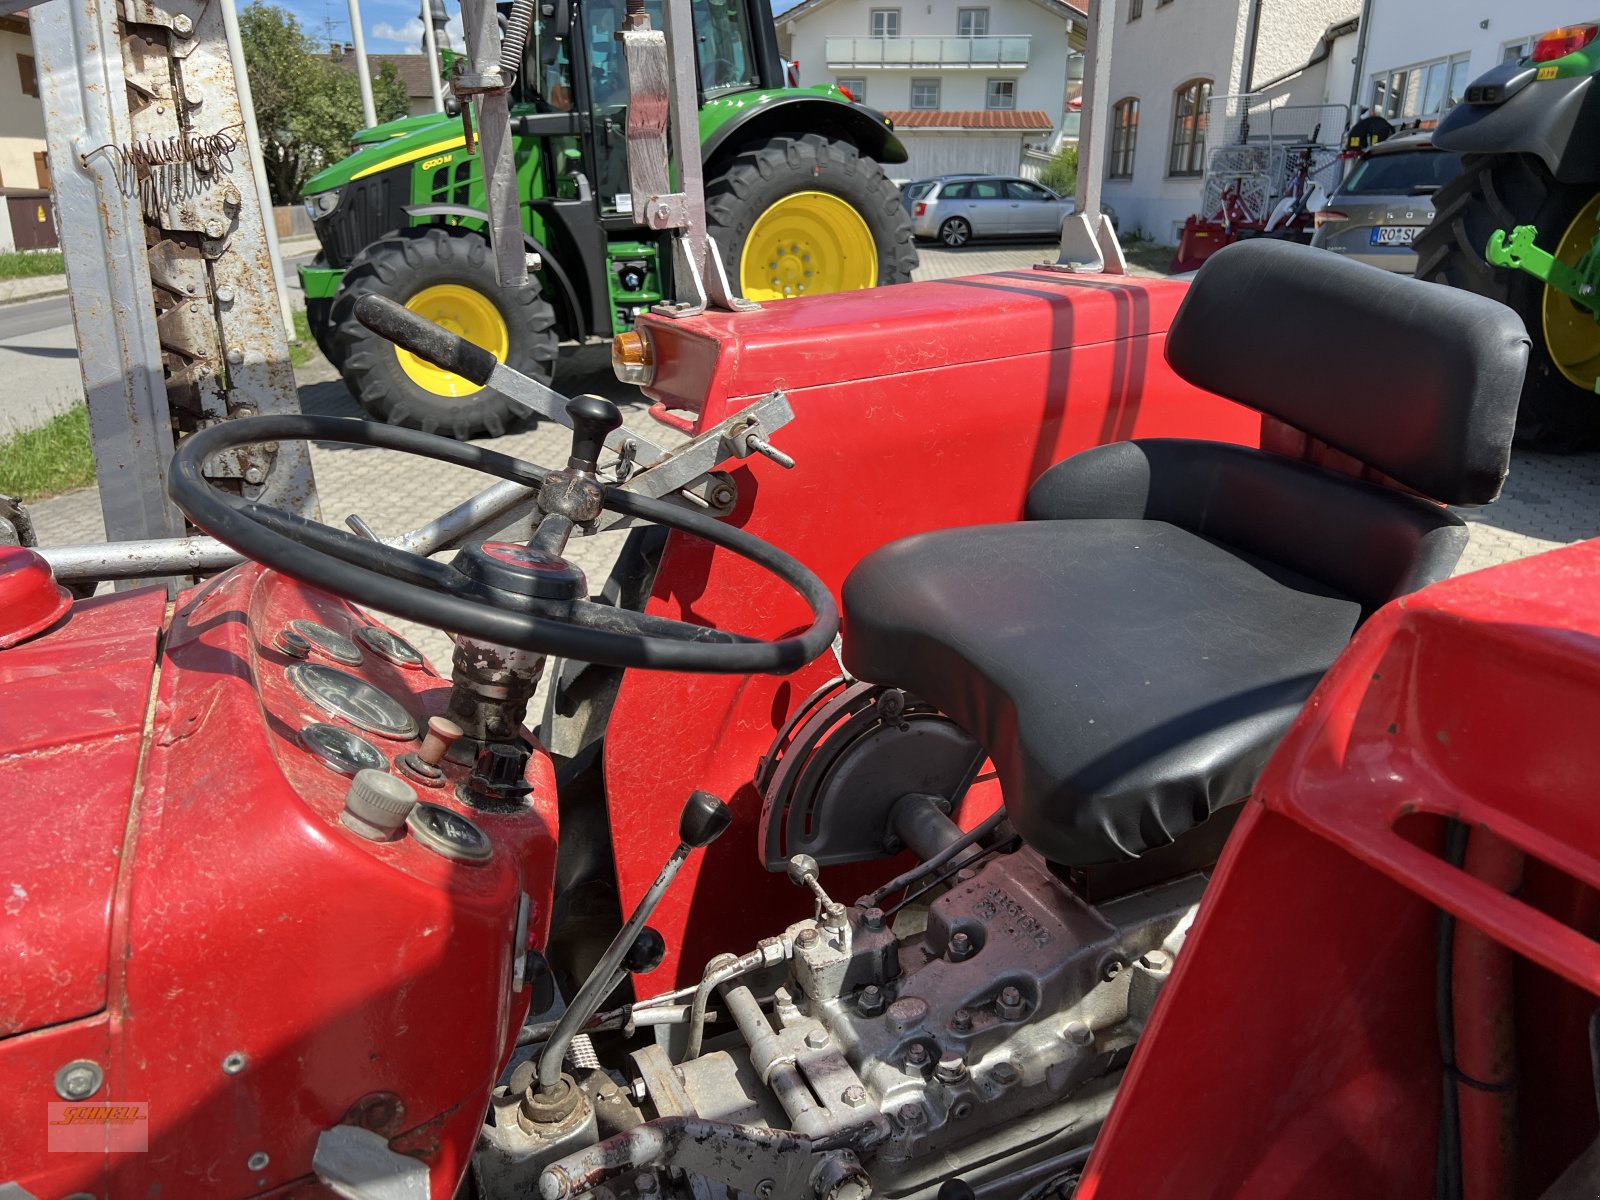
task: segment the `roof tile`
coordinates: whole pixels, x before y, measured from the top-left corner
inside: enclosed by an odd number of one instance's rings
[[[1053,123],[1047,112],[1036,110],[999,110],[953,111],[903,110],[885,112],[897,129],[939,129],[1006,130],[1048,132],[1053,129]]]

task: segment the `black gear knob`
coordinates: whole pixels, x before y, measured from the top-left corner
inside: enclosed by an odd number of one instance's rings
[[[723,833],[731,823],[732,814],[727,805],[711,793],[697,790],[689,798],[681,814],[679,831],[681,842],[691,847],[702,848],[708,845]]]
[[[573,443],[568,465],[573,470],[595,472],[606,436],[623,423],[622,415],[614,403],[601,397],[585,394],[570,400],[567,405],[567,412],[573,423]]]
[[[647,926],[642,929],[623,959],[623,965],[631,974],[642,974],[654,971],[663,962],[666,951],[666,944],[662,935],[652,927]]]

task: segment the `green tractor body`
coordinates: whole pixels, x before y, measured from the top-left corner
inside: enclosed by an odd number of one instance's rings
[[[1517,309],[1527,327],[1533,347],[1517,421],[1519,442],[1534,448],[1564,452],[1600,445],[1600,154],[1600,26],[1566,26],[1536,40],[1530,57],[1500,64],[1469,85],[1465,97],[1443,118],[1433,136],[1436,146],[1463,154],[1463,174],[1435,196],[1436,219],[1418,239],[1418,276],[1489,295]]]
[[[616,33],[623,11],[621,0],[572,0],[571,37],[556,43],[536,29],[513,97],[512,120],[525,242],[540,264],[528,287],[509,293],[496,285],[488,247],[481,159],[467,149],[461,118],[430,113],[363,130],[351,156],[313,176],[304,192],[322,252],[300,271],[312,332],[365,408],[382,419],[462,437],[503,428],[511,414],[505,399],[392,348],[354,321],[353,302],[369,290],[387,295],[546,382],[553,376],[558,341],[614,336],[672,291],[670,241],[632,220],[626,151],[627,90]],[[767,0],[695,0],[702,152],[705,168],[708,225],[740,294],[759,301],[904,282],[917,262],[908,219],[879,163],[905,162],[906,154],[887,119],[831,86],[785,87]]]

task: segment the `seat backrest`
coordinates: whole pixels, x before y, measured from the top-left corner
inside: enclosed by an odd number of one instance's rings
[[[1496,499],[1508,469],[1511,441],[1530,342],[1522,321],[1510,308],[1475,294],[1354,263],[1325,250],[1258,238],[1234,244],[1213,255],[1199,271],[1168,332],[1165,356],[1176,373],[1195,385],[1271,415],[1375,467],[1411,489],[1446,504],[1477,505]]]

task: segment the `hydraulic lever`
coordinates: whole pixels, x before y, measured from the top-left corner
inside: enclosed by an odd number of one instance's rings
[[[680,817],[680,842],[645,895],[601,957],[560,1020],[539,1058],[537,1089],[540,1096],[550,1097],[563,1090],[562,1066],[573,1036],[587,1024],[620,979],[615,977],[639,939],[645,925],[691,852],[709,845],[727,829],[733,817],[730,809],[719,799],[706,791],[695,791],[689,798]],[[650,958],[650,950],[640,956]]]

